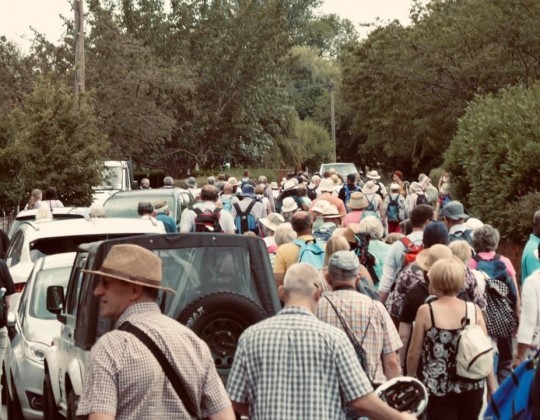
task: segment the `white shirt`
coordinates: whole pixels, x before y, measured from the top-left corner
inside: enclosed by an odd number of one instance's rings
[[[540,270],[535,270],[526,280],[522,288],[521,301],[521,315],[517,338],[519,343],[521,343],[540,347]]]
[[[195,232],[196,229],[195,222],[196,213],[192,210],[186,208],[182,213],[181,218],[180,229],[180,233],[184,233]],[[223,232],[231,234],[235,234],[235,228],[234,221],[230,213],[222,210],[220,213],[220,217],[219,222]],[[205,202],[194,205],[194,208],[199,208],[202,210],[214,211],[216,208],[216,204],[210,201],[205,201]]]

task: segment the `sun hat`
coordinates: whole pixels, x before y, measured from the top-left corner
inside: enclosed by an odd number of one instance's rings
[[[285,220],[281,214],[277,213],[270,213],[267,217],[259,219],[260,222],[266,227],[271,230],[275,232],[277,228],[280,224],[285,222]]]
[[[245,197],[255,197],[255,187],[249,183],[247,183],[242,186],[242,196]]]
[[[238,180],[234,177],[228,177],[230,178],[226,181],[230,183],[232,187],[239,185],[239,184]]]
[[[337,218],[342,216],[335,205],[330,204],[324,208],[322,212],[323,218]]]
[[[350,199],[347,205],[348,208],[351,209],[356,210],[360,210],[368,207],[369,203],[367,199],[363,193],[361,192],[354,192],[350,195]]]
[[[351,251],[337,251],[331,255],[328,262],[328,271],[330,275],[336,279],[343,279],[352,278],[357,277],[360,266],[359,260],[355,253]]]
[[[270,183],[270,186],[272,190],[278,190],[279,188],[278,184],[276,184],[278,183],[274,181]]]
[[[470,229],[474,231],[477,228],[484,226],[484,224],[480,219],[472,217],[469,217],[465,223],[467,229]]]
[[[331,178],[326,178],[322,180],[321,180],[319,188],[321,191],[322,192],[333,192],[335,188],[335,185]]]
[[[282,208],[282,213],[286,212],[284,213],[292,212],[298,209],[298,206],[294,198],[290,197],[286,197],[283,201]]]
[[[316,201],[315,201],[311,210],[314,212],[316,212],[322,214],[325,207],[329,206],[330,204],[330,202],[326,200],[322,200],[320,199]]]
[[[418,266],[427,272],[435,262],[441,259],[448,258],[453,258],[454,255],[449,247],[445,245],[441,244],[436,244],[428,248],[423,250],[417,254],[415,261]]]
[[[193,177],[189,177],[186,181],[187,186],[193,188],[197,188],[197,182],[195,178]]]
[[[353,243],[353,244],[357,242],[356,238],[356,234],[360,232],[359,226],[361,226],[357,223],[350,223],[347,228],[340,229],[336,229],[335,234],[338,235],[345,237],[345,238],[349,243]]]
[[[390,185],[390,189],[391,191],[400,190],[400,188],[399,184],[395,183],[393,183]]]
[[[371,170],[373,171],[369,171],[366,176],[370,179],[374,179],[377,180],[381,178],[381,177],[376,170]]]
[[[447,217],[453,220],[466,219],[469,217],[464,211],[463,204],[456,200],[454,200],[449,202],[443,207],[442,212],[442,216]]]
[[[100,270],[82,270],[83,272],[107,277],[147,287],[156,288],[172,293],[177,293],[172,289],[162,286],[162,260],[154,253],[138,245],[132,244],[117,244],[112,247],[103,262]]]
[[[370,180],[371,181],[366,182],[362,189],[362,192],[365,194],[372,194],[376,193],[379,189],[379,187],[375,182]]]
[[[449,233],[447,228],[445,224],[441,222],[434,222],[429,222],[425,228],[423,234],[423,244],[426,249],[436,244],[445,244],[445,245],[449,243]]]
[[[298,184],[298,180],[295,178],[289,179],[291,180],[286,181],[283,187],[283,191],[288,191],[296,189]]]

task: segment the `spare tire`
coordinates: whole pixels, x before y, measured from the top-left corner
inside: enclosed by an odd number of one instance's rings
[[[209,347],[219,374],[226,379],[231,368],[239,337],[246,328],[264,319],[269,315],[255,302],[244,296],[228,292],[219,292],[203,296],[186,306],[177,318],[179,322],[185,325],[197,334]]]

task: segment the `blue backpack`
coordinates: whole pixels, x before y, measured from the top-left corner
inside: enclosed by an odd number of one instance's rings
[[[323,248],[317,243],[315,239],[306,241],[300,239],[296,239],[293,243],[300,247],[299,253],[299,257],[297,262],[301,262],[306,263],[311,265],[317,269],[322,269],[324,262],[325,252]]]
[[[477,264],[476,270],[485,272],[489,278],[498,280],[502,282],[507,286],[509,291],[508,296],[511,303],[512,309],[516,310],[517,298],[517,292],[516,287],[506,268],[506,264],[500,259],[500,255],[496,253],[492,260],[483,260],[478,254],[473,257]]]
[[[313,232],[313,237],[314,235],[315,239],[323,243],[326,243],[331,237],[333,233],[337,227],[335,224],[329,225],[322,224],[318,229]]]
[[[401,221],[399,215],[399,194],[395,200],[393,200],[389,195],[389,202],[387,208],[387,217],[388,221],[399,222]]]
[[[233,201],[235,197],[232,195],[231,195],[228,200],[225,201],[220,199],[221,202],[223,207],[223,210],[225,210],[229,212],[231,212],[232,208],[232,201]]]
[[[237,233],[242,234],[249,231],[254,232],[258,234],[259,229],[258,228],[257,220],[251,212],[257,200],[253,199],[248,206],[245,211],[242,211],[238,203],[233,203],[236,210],[236,216],[234,221]]]
[[[539,397],[531,391],[533,387],[535,379],[535,373],[538,377],[538,366],[540,355],[540,351],[533,359],[523,361],[503,382],[492,396],[491,400],[484,415],[484,419],[491,419],[504,420],[509,419],[532,420],[535,418],[532,411],[533,397]]]

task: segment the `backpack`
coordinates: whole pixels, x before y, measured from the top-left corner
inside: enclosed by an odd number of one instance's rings
[[[317,199],[317,193],[315,188],[311,188],[307,187],[306,189],[307,193],[307,197],[311,200],[313,200]]]
[[[297,262],[301,262],[306,263],[311,265],[317,269],[322,269],[324,262],[325,251],[316,241],[315,239],[307,241],[297,239],[292,242],[296,245],[300,247],[299,252],[299,256]]]
[[[223,210],[225,210],[229,212],[231,212],[232,208],[232,202],[235,197],[231,195],[228,200],[224,201],[220,199],[221,202],[223,207]]]
[[[467,229],[463,231],[458,231],[449,235],[449,242],[452,242],[458,240],[463,240],[467,241],[471,246],[472,242],[472,231],[471,229]]]
[[[524,361],[516,367],[513,371],[499,386],[496,391],[492,396],[483,418],[500,420],[511,419],[517,419],[530,420],[535,419],[532,406],[538,395],[533,388],[535,377],[539,376],[540,369],[538,367],[540,356],[539,351],[533,359]]]
[[[335,224],[329,225],[327,225],[323,224],[323,225],[313,232],[313,236],[319,241],[323,243],[327,243],[330,238],[335,230],[337,226]]]
[[[238,203],[233,203],[236,210],[235,225],[236,229],[239,234],[242,234],[248,231],[254,232],[258,234],[258,229],[256,217],[251,214],[252,210],[257,201],[256,199],[252,199],[245,211],[243,212],[240,207]]]
[[[375,205],[373,202],[375,198],[374,194],[371,200],[368,199],[368,207],[363,210],[362,213],[360,220],[361,220],[369,216],[373,216],[380,220],[381,220],[380,214]]]
[[[405,246],[405,250],[403,255],[403,259],[402,268],[410,264],[416,260],[416,255],[424,249],[423,245],[414,245],[408,237],[400,238],[400,242]]]
[[[396,222],[400,222],[402,220],[401,219],[399,215],[399,200],[400,196],[398,195],[394,201],[389,195],[389,202],[387,208],[387,217],[388,221]]]
[[[431,205],[427,197],[424,192],[424,194],[417,194],[416,205],[417,206],[423,204]]]
[[[218,233],[223,231],[219,222],[220,220],[220,213],[221,209],[217,208],[213,211],[206,210],[204,211],[196,207],[192,210],[197,214],[194,220],[196,228],[195,227],[195,232],[207,232]]]
[[[500,259],[502,257],[497,253],[492,260],[484,260],[478,255],[472,256],[477,263],[476,269],[485,272],[489,278],[498,280],[506,284],[508,291],[508,297],[510,300],[512,309],[516,310],[517,296],[517,292],[516,287],[506,268],[506,264]]]
[[[489,335],[495,338],[506,338],[512,336],[513,332],[517,329],[519,321],[512,307],[509,295],[509,290],[506,284],[499,280],[490,278],[484,273],[486,284],[485,292],[486,302],[485,318],[487,330]]]
[[[456,372],[459,377],[474,380],[486,379],[493,370],[493,349],[490,338],[488,336],[477,322],[476,308],[473,303],[466,302],[466,315],[463,321],[465,325],[459,335],[457,343],[456,364]],[[475,314],[475,323],[471,325],[471,319],[468,314],[471,307]]]
[[[366,234],[357,234],[355,236],[357,247],[356,245],[355,254],[358,256],[360,264],[366,267],[375,285],[379,284],[379,279],[374,269],[376,264],[376,260],[374,256],[369,252],[369,241],[370,237]]]
[[[350,197],[352,192],[361,192],[361,191],[360,187],[356,186],[355,186],[354,190],[351,191],[346,183],[343,188],[344,188],[345,192],[345,204],[346,204],[350,201]]]

